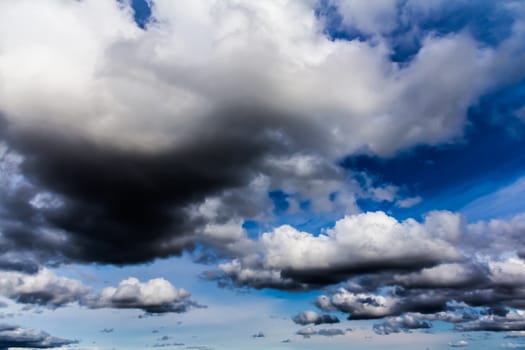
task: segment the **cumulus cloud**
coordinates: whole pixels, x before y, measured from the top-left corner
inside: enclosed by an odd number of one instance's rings
[[[393,333],[408,332],[415,329],[427,329],[431,327],[430,323],[424,320],[419,319],[411,315],[405,315],[401,317],[388,318],[382,323],[373,325],[373,329],[375,333],[383,335],[387,335]]]
[[[298,314],[292,318],[293,322],[300,325],[304,325],[315,324],[313,325],[328,324],[339,323],[340,321],[336,316],[328,314],[319,314],[314,311],[308,310]]]
[[[458,215],[448,212],[433,212],[428,214],[423,224],[411,219],[400,222],[382,212],[372,212],[347,216],[337,221],[334,227],[319,235],[302,232],[288,225],[281,226],[262,234],[259,240],[260,255],[250,255],[219,265],[220,271],[223,275],[232,279],[237,285],[249,285],[257,287],[276,286],[283,288],[306,288],[309,284],[316,285],[330,284],[340,282],[355,274],[386,270],[409,270],[423,266],[432,266],[444,261],[454,261],[462,258],[455,245],[461,237],[462,221]]]
[[[422,220],[399,220],[383,212],[361,213],[357,202],[361,197],[407,209],[422,200],[416,196],[402,198],[397,184],[363,185],[336,165],[344,156],[362,154],[385,157],[421,144],[436,145],[458,139],[467,123],[467,111],[483,94],[523,78],[523,12],[513,11],[508,36],[489,46],[467,29],[441,33],[413,28],[418,47],[405,63],[394,60],[393,32],[444,6],[445,2],[372,1],[367,5],[351,0],[269,2],[237,1],[151,1],[152,16],[142,29],[136,25],[128,1],[83,0],[71,2],[23,0],[0,4],[0,201],[0,270],[17,270],[0,275],[0,293],[18,302],[55,308],[77,302],[89,308],[134,308],[151,313],[182,312],[196,305],[187,292],[160,278],[144,282],[131,278],[97,293],[75,280],[56,276],[41,266],[55,266],[65,262],[132,264],[177,255],[199,246],[200,262],[221,259],[218,268],[202,275],[225,286],[303,290],[342,283],[316,301],[324,311],[340,310],[354,319],[393,317],[380,330],[386,334],[411,327],[406,313],[420,314],[421,326],[435,319],[457,323],[456,329],[522,329],[514,314],[525,307],[523,232],[525,216],[467,224],[460,215],[444,211],[427,213]],[[331,213],[334,225],[313,233],[288,225],[271,226],[274,214],[268,192],[282,191],[287,214],[296,214],[305,208],[314,213]],[[341,30],[357,29],[359,38],[331,38],[329,17],[322,5],[332,6],[341,18]],[[475,318],[449,310],[452,301],[493,311]],[[296,322],[303,325],[336,322],[329,315],[298,314]],[[256,239],[243,228],[246,219],[259,220],[264,228]],[[509,3],[493,7],[505,10]]]
[[[4,272],[0,273],[0,294],[13,300],[20,303],[44,306],[51,308],[57,308],[72,303],[78,302],[89,296],[92,290],[80,281],[64,277],[57,276],[55,273],[48,269],[44,269],[33,275],[29,275],[13,272]]]
[[[312,327],[308,327],[300,329],[296,333],[297,335],[301,335],[305,338],[309,338],[312,336],[318,335],[327,337],[331,337],[341,335],[343,335],[347,332],[344,330],[335,328],[321,329],[316,329]]]
[[[52,336],[45,332],[38,330],[27,329],[14,325],[4,324],[0,324],[0,349],[19,348],[35,348],[42,349],[55,348],[77,343],[79,341],[59,338]]]
[[[400,222],[383,213],[365,213],[345,217],[318,235],[301,232],[290,226],[283,226],[261,235],[257,243],[257,252],[219,265],[219,271],[210,272],[209,279],[215,279],[224,285],[249,286],[257,288],[306,289],[337,283],[342,284],[317,298],[315,305],[325,312],[339,311],[347,314],[349,319],[378,319],[389,317],[389,321],[376,327],[376,331],[386,334],[407,329],[400,322],[418,319],[422,323],[413,325],[424,327],[435,321],[453,323],[456,330],[488,330],[515,331],[523,329],[519,312],[525,305],[525,291],[524,260],[520,257],[521,235],[523,228],[523,214],[508,219],[468,224],[458,215],[448,212],[431,212],[420,222],[411,219]],[[294,317],[295,322],[304,325],[319,323],[319,313],[305,312]]]
[[[491,314],[482,316],[475,320],[455,325],[455,328],[460,331],[491,331],[495,332],[518,331],[525,331],[525,311],[517,309],[508,311],[506,314],[502,315]]]
[[[58,276],[50,270],[43,269],[35,275],[30,275],[14,272],[0,272],[0,294],[17,302],[23,304],[48,307],[53,309],[73,304],[77,304],[95,309],[102,308],[131,309],[139,309],[148,313],[157,314],[174,312],[178,313],[185,312],[192,307],[203,307],[190,299],[190,293],[186,290],[174,287],[170,282],[162,278],[157,278],[144,282],[132,277],[121,281],[117,287],[107,287],[98,292],[85,285],[80,281]],[[113,328],[102,330],[106,332],[113,331]]]

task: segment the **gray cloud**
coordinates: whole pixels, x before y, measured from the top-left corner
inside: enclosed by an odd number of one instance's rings
[[[19,348],[36,348],[41,349],[54,348],[77,343],[79,341],[58,338],[52,336],[45,332],[38,330],[25,329],[15,325],[1,324],[0,327],[0,349],[6,349],[14,347]]]
[[[398,317],[388,318],[382,323],[373,325],[373,329],[375,333],[383,335],[387,335],[393,333],[408,332],[415,329],[427,329],[431,328],[431,324],[424,320],[419,319],[410,315],[404,315],[406,316]]]
[[[464,340],[458,340],[460,341],[452,342],[448,343],[449,347],[457,348],[464,347],[470,346],[469,345],[468,341]]]
[[[297,335],[301,335],[305,338],[309,338],[316,335],[328,337],[331,337],[340,335],[344,335],[346,332],[345,330],[334,328],[322,329],[318,329],[311,327],[307,327],[301,329],[296,332]]]
[[[519,331],[525,331],[525,311],[521,310],[510,310],[505,315],[501,316],[493,314],[484,315],[474,320],[460,324],[456,324],[455,329],[459,331],[489,331],[496,332]]]
[[[121,281],[118,287],[106,287],[98,294],[83,301],[84,304],[91,308],[141,309],[148,313],[154,314],[171,313],[182,313],[193,307],[204,307],[189,299],[190,293],[183,289],[176,288],[169,282],[162,278],[152,279],[143,283],[135,278],[130,278]]]
[[[64,6],[61,2],[50,0],[28,7],[25,0],[0,9],[1,34],[14,40],[0,40],[3,57],[0,74],[11,89],[0,92],[3,120],[0,135],[7,148],[20,156],[18,182],[11,177],[9,191],[1,191],[1,251],[18,252],[14,258],[0,254],[0,268],[35,272],[41,264],[51,265],[71,261],[123,264],[145,262],[190,251],[197,241],[212,250],[205,258],[238,253],[249,243],[244,236],[232,243],[235,233],[224,234],[245,218],[264,217],[258,191],[251,186],[260,174],[270,179],[269,189],[286,189],[292,211],[302,202],[312,200],[312,208],[327,210],[334,196],[342,213],[356,211],[355,195],[344,188],[344,176],[322,162],[302,162],[309,157],[332,165],[345,155],[365,152],[385,156],[421,143],[438,144],[461,136],[469,106],[492,87],[506,83],[507,72],[517,79],[523,75],[521,50],[522,33],[516,29],[504,43],[494,48],[481,45],[465,31],[442,37],[428,35],[413,60],[403,67],[391,61],[388,41],[331,40],[323,31],[324,19],[315,15],[314,2],[296,2],[281,6],[243,2],[246,12],[228,3],[197,6],[190,1],[182,5],[156,0],[151,24],[142,31],[134,24],[126,4],[90,4],[78,12],[79,2]],[[222,212],[209,223],[210,217],[189,215],[189,211],[220,197]],[[267,265],[295,282],[310,284],[310,275],[293,266]],[[367,194],[378,200],[397,200],[402,207],[412,204],[396,197],[395,186],[374,188]],[[191,21],[186,11],[196,11],[203,20],[187,26],[171,26],[182,18]],[[394,267],[404,267],[415,259],[427,260],[423,250],[420,257],[413,251],[406,260],[394,259]],[[70,37],[54,31],[54,24],[68,18]],[[341,276],[363,269],[353,263],[337,266]],[[57,16],[53,24],[40,19],[41,6]],[[111,31],[90,24],[102,12]],[[322,282],[323,270],[316,277],[322,285],[342,279],[337,276]],[[39,42],[41,53],[28,55],[32,43]],[[278,286],[272,280],[258,283],[262,286]],[[36,24],[29,30],[24,24],[29,21]],[[437,70],[442,71],[441,79],[434,79]],[[82,32],[91,40],[75,37]],[[227,212],[233,222],[224,222]],[[239,15],[246,21],[230,20]]]
[[[292,318],[293,322],[300,325],[307,325],[312,324],[316,325],[325,324],[332,324],[341,322],[336,316],[328,314],[319,314],[314,311],[307,310],[298,314]]]
[[[448,212],[432,212],[427,215],[423,224],[411,219],[400,222],[382,212],[371,212],[345,216],[336,222],[335,226],[318,235],[300,231],[288,225],[284,225],[262,234],[258,242],[258,254],[251,254],[219,265],[219,270],[205,277],[222,281],[232,280],[235,285],[246,285],[258,288],[270,287],[284,289],[304,289],[337,283],[356,275],[385,271],[412,271],[446,262],[461,261],[463,257],[457,246],[463,233],[463,222],[459,215]],[[317,254],[309,254],[313,250]]]

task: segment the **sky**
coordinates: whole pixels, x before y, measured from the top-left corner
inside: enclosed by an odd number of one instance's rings
[[[353,349],[366,350],[525,349],[525,1],[516,0],[267,0],[0,0],[0,349],[108,350],[113,349],[238,350]]]

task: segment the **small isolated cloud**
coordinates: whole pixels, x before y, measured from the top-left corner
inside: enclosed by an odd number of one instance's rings
[[[292,318],[293,322],[300,325],[307,325],[312,324],[316,325],[325,324],[332,324],[341,322],[336,316],[327,314],[319,314],[314,311],[309,310],[300,313]]]
[[[455,342],[451,342],[447,345],[450,347],[457,348],[463,347],[467,347],[469,345],[468,341],[464,340],[460,340]]]
[[[319,329],[317,332],[318,335],[329,337],[340,335],[344,335],[346,332],[345,330],[334,328],[330,328],[326,329]]]
[[[252,337],[255,338],[264,338],[265,336],[266,335],[262,332],[260,332],[253,334]]]
[[[113,333],[114,331],[114,329],[112,328],[105,328],[100,331],[103,333]]]
[[[86,302],[90,307],[97,308],[142,309],[148,313],[157,314],[172,312],[178,313],[185,312],[192,306],[197,306],[197,304],[189,300],[190,294],[187,290],[175,288],[169,281],[162,278],[155,278],[143,283],[135,278],[130,278],[121,281],[118,287],[106,287],[93,299]]]
[[[301,335],[305,338],[309,338],[316,335],[330,337],[340,335],[344,335],[346,332],[346,330],[339,329],[335,328],[321,329],[316,329],[312,327],[307,327],[301,329],[296,332],[297,335]]]
[[[25,329],[15,325],[5,324],[0,324],[0,349],[17,348],[36,348],[43,349],[54,348],[77,343],[79,341],[59,338],[52,336],[45,332],[40,330]]]
[[[424,320],[422,320],[410,315],[403,315],[405,316],[388,318],[382,323],[373,325],[373,329],[375,333],[383,335],[387,335],[392,333],[409,332],[415,329],[426,329],[431,328],[431,324]]]
[[[160,348],[176,346],[182,346],[186,345],[184,343],[176,342],[158,342],[152,345],[152,347],[156,348]]]
[[[418,197],[413,197],[397,200],[395,204],[396,204],[397,207],[402,208],[409,208],[414,206],[418,204],[423,200],[421,197],[417,196]]]
[[[502,315],[492,314],[484,315],[478,318],[468,322],[456,324],[455,329],[459,331],[488,331],[497,332],[520,331],[525,331],[525,311],[521,310],[511,310]]]

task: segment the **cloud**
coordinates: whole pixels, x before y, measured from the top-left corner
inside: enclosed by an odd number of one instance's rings
[[[168,347],[179,346],[183,346],[186,344],[177,342],[168,343],[170,342],[164,343],[158,342],[154,344],[151,346],[155,348]]]
[[[309,338],[312,336],[318,335],[327,337],[331,337],[340,335],[344,335],[346,332],[345,330],[333,328],[323,329],[316,329],[312,327],[308,327],[300,329],[296,333],[297,335],[301,335],[305,338]]]
[[[52,336],[45,332],[38,330],[25,329],[15,325],[1,324],[0,327],[0,349],[6,349],[14,347],[17,348],[35,348],[42,349],[55,348],[77,343],[79,341],[58,338]]]
[[[403,199],[397,200],[395,204],[396,204],[397,207],[402,208],[409,208],[414,206],[418,204],[423,200],[421,197],[417,196],[415,197],[411,197]]]
[[[518,343],[508,342],[504,342],[506,343],[502,343],[501,346],[502,348],[515,349],[520,349],[525,348],[525,344],[523,343]]]
[[[407,208],[417,204],[421,197],[400,198],[397,184],[364,185],[336,165],[343,157],[360,154],[387,157],[420,145],[435,145],[458,141],[468,123],[467,112],[484,94],[523,79],[523,12],[512,11],[508,35],[491,46],[463,26],[445,33],[425,29],[419,19],[444,10],[443,0],[424,5],[411,1],[374,1],[366,6],[351,0],[327,1],[341,18],[340,29],[361,32],[336,39],[330,36],[330,19],[317,2],[187,1],[181,4],[163,0],[153,1],[151,21],[141,29],[135,24],[129,3],[96,0],[71,2],[22,0],[0,6],[0,74],[7,89],[0,89],[0,269],[14,271],[0,275],[0,293],[20,303],[55,308],[77,303],[89,308],[141,309],[149,313],[180,312],[199,305],[189,299],[189,293],[160,278],[142,282],[133,277],[97,292],[72,279],[57,276],[43,268],[73,262],[123,265],[146,262],[197,249],[202,262],[220,261],[218,268],[202,275],[224,286],[305,290],[340,284],[316,301],[324,311],[342,311],[352,319],[395,317],[380,328],[383,333],[409,328],[407,313],[420,314],[421,327],[436,319],[455,323],[457,329],[521,330],[521,322],[518,316],[525,304],[523,233],[525,216],[467,224],[459,214],[443,211],[427,213],[422,220],[399,220],[384,212],[359,212],[358,199],[363,198]],[[334,224],[317,232],[277,223],[268,193],[283,193],[286,214],[329,212]],[[393,57],[398,47],[395,32],[417,39],[416,48],[403,63]],[[295,321],[303,325],[335,322],[331,315],[300,314]],[[450,309],[452,301],[493,312],[473,317]],[[255,239],[243,226],[246,220],[260,221],[263,232]],[[414,33],[406,33],[406,24],[414,24]]]
[[[253,334],[252,337],[255,338],[264,338],[265,336],[265,334],[261,332],[260,332]]]
[[[86,302],[89,307],[96,308],[142,309],[148,313],[156,314],[174,312],[178,313],[185,312],[191,307],[199,305],[189,300],[190,294],[187,290],[175,288],[170,282],[162,278],[152,279],[143,283],[135,278],[130,278],[121,281],[118,287],[106,287],[94,298]]]
[[[219,274],[211,277],[217,279],[224,277],[232,279],[236,285],[250,285],[258,288],[270,286],[293,289],[308,288],[309,284],[316,285],[326,285],[343,281],[353,275],[388,270],[409,270],[437,264],[444,261],[453,261],[463,258],[455,246],[460,237],[462,226],[461,218],[457,215],[449,212],[433,212],[428,214],[422,224],[410,219],[400,222],[382,212],[371,212],[346,216],[336,222],[334,227],[319,235],[302,232],[288,225],[284,225],[262,234],[259,243],[260,255],[250,255],[221,264]]]
[[[505,335],[505,338],[525,338],[525,331],[516,331],[514,332],[510,332]]]
[[[174,313],[186,312],[193,307],[203,307],[190,299],[190,293],[186,290],[174,287],[171,283],[161,277],[142,282],[135,278],[131,277],[120,282],[117,287],[107,287],[98,292],[85,285],[81,281],[59,276],[47,269],[43,269],[35,275],[30,275],[14,272],[0,272],[0,294],[22,304],[42,306],[54,309],[73,304],[77,304],[94,309],[104,308],[125,309],[139,309],[151,314]],[[103,331],[108,332],[114,329],[105,329]]]
[[[298,314],[292,318],[293,322],[300,325],[305,325],[312,324],[316,325],[325,324],[332,324],[341,322],[336,316],[327,314],[323,314],[321,315],[314,311],[308,310]]]
[[[489,331],[496,332],[519,331],[525,331],[525,311],[521,310],[510,310],[503,316],[492,314],[482,316],[475,320],[456,325],[455,328],[459,331]]]
[[[384,323],[378,324],[374,324],[373,329],[375,333],[383,335],[387,335],[393,333],[408,332],[415,329],[427,329],[431,328],[431,324],[424,320],[422,320],[410,315],[405,315],[401,317],[387,318]]]
[[[450,348],[451,347],[455,348],[462,347],[466,347],[470,344],[466,341],[464,340],[460,340],[456,342],[451,342],[448,344]]]
[[[389,156],[419,144],[435,145],[461,137],[469,107],[490,89],[507,83],[508,71],[518,80],[522,77],[522,34],[518,27],[497,47],[484,46],[466,31],[443,35],[425,34],[419,51],[405,65],[391,60],[392,47],[387,40],[334,40],[326,34],[326,18],[316,11],[317,2],[264,3],[191,1],[174,4],[165,0],[154,0],[151,20],[143,29],[136,26],[128,2],[87,1],[67,3],[55,0],[33,1],[24,0],[0,5],[0,74],[8,88],[0,91],[3,119],[0,134],[8,150],[19,157],[19,173],[10,178],[11,188],[2,192],[1,247],[15,257],[0,253],[0,268],[37,272],[38,266],[70,262],[130,264],[181,254],[198,243],[217,251],[217,255],[239,252],[246,240],[237,224],[245,218],[264,217],[258,190],[251,186],[260,175],[270,178],[269,191],[283,185],[291,194],[292,209],[311,199],[316,210],[333,205],[330,198],[335,197],[341,212],[356,212],[353,192],[342,190],[345,175],[313,160],[324,159],[332,165],[346,155],[361,153]],[[345,19],[372,33],[385,33],[398,23],[393,2],[364,7],[354,2],[342,2],[338,8]],[[188,213],[212,198],[219,198],[232,222],[208,220]],[[377,200],[392,200],[393,188],[373,191]],[[230,238],[241,233],[241,244],[233,244]],[[297,280],[299,271],[283,266]]]
[[[0,294],[13,300],[19,303],[32,305],[45,306],[53,309],[64,306],[68,304],[78,302],[89,296],[91,289],[78,280],[58,276],[50,270],[44,269],[33,275],[29,275],[13,272],[4,272],[0,273]]]

